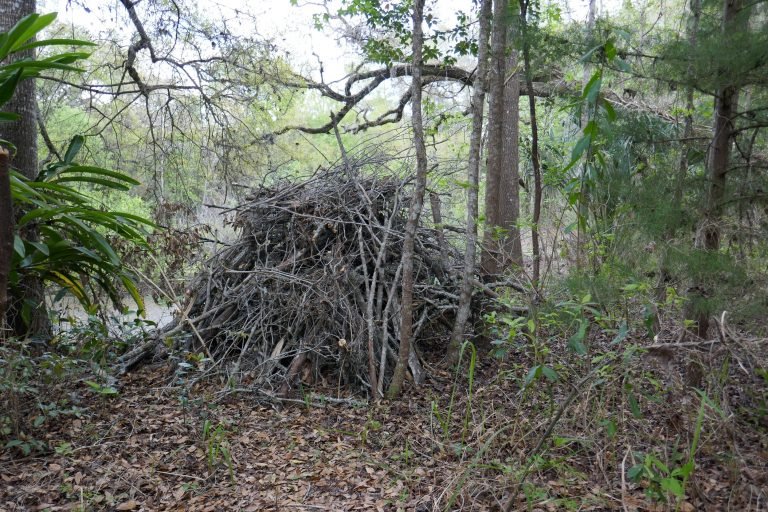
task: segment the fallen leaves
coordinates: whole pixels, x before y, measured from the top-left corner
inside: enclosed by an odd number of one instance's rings
[[[137,509],[141,505],[136,501],[132,499],[120,504],[115,507],[115,510],[120,511],[128,511]]]
[[[151,382],[159,377],[145,370],[129,377],[119,400],[93,402],[89,418],[63,420],[48,434],[51,447],[70,443],[73,451],[14,461],[7,452],[0,455],[0,511],[67,510],[84,505],[89,510],[161,510],[194,512],[228,510],[303,510],[424,511],[444,507],[461,475],[468,475],[455,508],[487,510],[504,497],[514,479],[514,467],[526,454],[517,443],[497,445],[481,464],[473,465],[474,452],[460,453],[456,440],[445,440],[430,413],[434,396],[425,391],[414,392],[409,401],[380,404],[366,411],[337,405],[324,408],[286,407],[279,410],[254,404],[246,396],[215,407],[204,389],[183,408],[173,393],[157,393]],[[528,494],[521,493],[521,504],[537,495],[529,508],[553,512],[574,506],[582,510],[620,509],[649,511],[665,509],[647,498],[642,487],[630,483],[623,494],[612,446],[602,459],[590,452],[589,443],[564,443],[551,449],[551,458],[567,462],[531,472]],[[697,464],[696,483],[704,495],[728,497],[736,477],[756,487],[764,484],[768,459],[756,455],[753,465],[731,473],[713,465]],[[226,430],[222,441],[231,451],[232,481],[226,461],[210,457],[213,445],[202,437],[205,420]],[[689,499],[679,504],[682,511],[702,509],[699,502]],[[510,415],[502,409],[498,417],[506,422]],[[486,432],[492,432],[496,425],[488,424]],[[477,438],[484,442],[482,430]],[[757,440],[754,445],[765,449]]]

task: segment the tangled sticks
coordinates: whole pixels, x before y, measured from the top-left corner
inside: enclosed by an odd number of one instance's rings
[[[216,254],[192,282],[185,317],[176,328],[194,334],[195,350],[205,350],[214,361],[226,361],[230,373],[245,374],[260,386],[268,385],[284,396],[300,378],[321,379],[336,384],[381,390],[391,375],[399,343],[401,250],[408,203],[406,182],[383,172],[384,164],[369,160],[322,172],[308,181],[258,188],[238,209],[233,225],[240,230],[239,241]],[[450,328],[457,299],[457,284],[451,270],[457,253],[447,246],[437,230],[420,227],[415,254],[415,339],[425,332],[438,336]],[[412,354],[409,367],[416,381],[423,379],[419,358]]]

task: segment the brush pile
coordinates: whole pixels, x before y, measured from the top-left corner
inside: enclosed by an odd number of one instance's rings
[[[386,172],[386,161],[369,157],[323,172],[301,183],[282,182],[256,189],[237,210],[233,225],[240,230],[239,241],[217,253],[189,285],[189,300],[174,330],[186,332],[194,348],[225,364],[218,366],[280,394],[286,394],[300,378],[371,390],[384,387],[391,376],[399,344],[401,252],[409,201],[408,183]],[[447,339],[458,299],[458,281],[454,276],[457,253],[445,243],[438,230],[420,227],[415,248],[414,339]],[[418,356],[412,354],[409,367],[415,380],[423,378]],[[373,362],[377,382],[370,382],[369,366]]]

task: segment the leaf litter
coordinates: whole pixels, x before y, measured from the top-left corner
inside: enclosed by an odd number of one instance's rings
[[[69,391],[82,394],[87,413],[80,418],[62,417],[44,433],[45,453],[20,458],[12,449],[0,453],[0,511],[51,510],[217,511],[320,510],[424,511],[439,510],[499,510],[517,488],[513,510],[553,511],[558,510],[765,510],[768,485],[768,443],[765,425],[740,416],[739,402],[749,388],[746,381],[729,386],[730,413],[705,415],[694,473],[683,501],[652,498],[653,478],[630,481],[625,475],[643,454],[655,453],[669,464],[691,439],[699,403],[693,390],[672,386],[662,402],[638,385],[635,406],[605,388],[598,401],[591,388],[572,404],[558,424],[544,450],[532,456],[531,451],[567,390],[556,385],[520,392],[528,364],[487,359],[477,369],[474,397],[467,396],[465,378],[460,376],[454,405],[450,403],[455,376],[433,366],[426,386],[411,387],[401,400],[360,407],[322,401],[322,396],[335,396],[337,389],[306,389],[292,402],[266,402],[254,394],[232,393],[220,401],[220,383],[199,383],[187,394],[167,386],[167,366],[144,367],[123,377],[118,397],[97,396],[80,388]],[[634,372],[664,377],[649,357]],[[596,421],[603,407],[618,425]],[[533,461],[523,485],[518,486],[526,460]],[[639,407],[642,418],[632,414]]]

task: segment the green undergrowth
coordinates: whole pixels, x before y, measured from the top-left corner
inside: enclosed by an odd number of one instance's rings
[[[628,282],[616,293],[612,310],[605,310],[589,293],[540,305],[527,316],[518,316],[505,307],[520,305],[504,298],[485,319],[493,346],[491,354],[463,364],[449,398],[435,399],[431,408],[436,442],[461,460],[463,468],[454,480],[446,502],[446,510],[457,508],[480,493],[483,479],[504,482],[504,500],[518,507],[554,506],[564,510],[621,506],[606,497],[614,496],[684,511],[702,507],[700,483],[713,475],[720,478],[719,465],[726,459],[730,468],[739,463],[759,467],[760,461],[750,460],[756,441],[768,435],[766,412],[766,347],[757,338],[738,337],[726,326],[732,343],[673,344],[680,330],[685,303],[671,286],[665,290],[661,301],[654,300],[655,291],[645,283]],[[728,478],[728,491],[748,493],[753,482],[732,472]],[[710,495],[719,500],[726,489],[710,485]],[[489,371],[478,371],[477,366],[486,366]]]
[[[153,324],[137,317],[134,321],[114,322],[111,330],[102,319],[90,315],[85,322],[69,319],[69,328],[46,341],[31,338],[25,339],[11,338],[0,344],[0,447],[24,456],[49,452],[55,448],[47,443],[46,435],[52,424],[64,417],[80,418],[88,415],[87,404],[89,396],[105,400],[119,396],[119,382],[112,369],[115,358],[146,338],[146,330]]]

